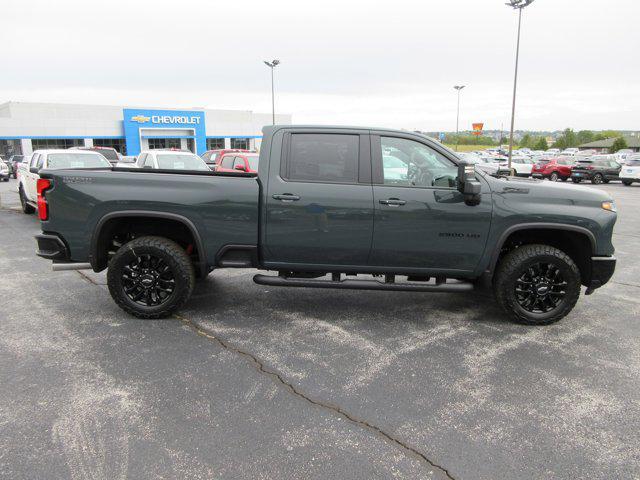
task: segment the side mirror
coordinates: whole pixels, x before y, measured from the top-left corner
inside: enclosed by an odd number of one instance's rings
[[[31,173],[38,174],[40,169],[36,167],[30,167],[29,170]]]
[[[246,167],[244,165],[240,164],[239,164],[235,166],[234,169],[239,171],[246,172]]]
[[[474,164],[468,163],[462,160],[458,165],[457,190],[463,194],[465,203],[470,206],[474,206],[480,204],[481,194],[481,183],[476,179],[475,172],[475,168]]]

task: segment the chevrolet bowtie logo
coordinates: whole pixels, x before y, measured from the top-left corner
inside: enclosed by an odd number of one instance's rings
[[[149,121],[150,119],[151,118],[143,115],[137,115],[132,117],[131,116],[131,121],[133,121],[139,123],[145,123]]]

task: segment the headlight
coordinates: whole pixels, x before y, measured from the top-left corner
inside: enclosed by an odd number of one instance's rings
[[[613,212],[617,212],[617,209],[614,201],[604,201],[606,202],[602,202],[601,207],[606,210]]]

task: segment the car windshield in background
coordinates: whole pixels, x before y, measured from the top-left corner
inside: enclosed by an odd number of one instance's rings
[[[201,158],[193,154],[157,154],[157,160],[159,169],[176,170],[202,170],[209,171],[209,168]]]
[[[626,166],[632,166],[637,167],[635,166],[640,166],[640,159],[631,159],[633,160],[628,160]]]
[[[53,169],[76,168],[111,168],[111,164],[103,156],[92,153],[60,153],[50,154],[48,157],[47,167]]]
[[[107,149],[103,149],[98,148],[94,149],[87,149],[98,153],[102,155],[106,158],[111,161],[115,161],[119,160],[118,154],[115,150]]]
[[[256,171],[258,170],[259,160],[259,155],[254,155],[256,156],[246,156],[247,161],[248,159],[249,166],[251,170]]]

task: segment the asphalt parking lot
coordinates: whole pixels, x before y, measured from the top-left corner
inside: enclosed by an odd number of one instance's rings
[[[551,478],[591,479],[640,478],[640,263],[637,258],[640,239],[640,185],[625,187],[618,183],[598,187],[611,193],[619,206],[619,217],[614,236],[619,266],[611,282],[591,296],[581,298],[573,313],[556,325],[534,328],[511,324],[485,292],[467,295],[266,288],[252,283],[253,271],[218,271],[199,284],[192,298],[176,319],[141,321],[124,314],[108,295],[104,274],[51,271],[49,262],[34,256],[38,220],[17,210],[16,180],[0,184],[0,477],[15,479],[56,478],[86,479],[163,478],[452,478],[456,479]]]

